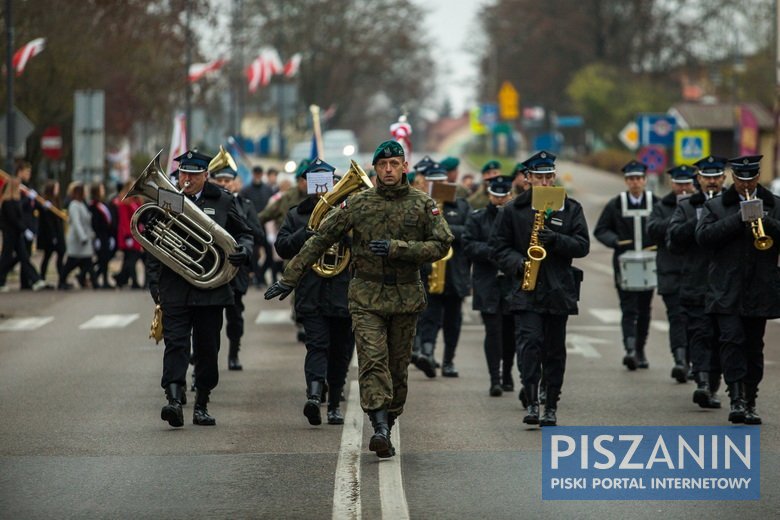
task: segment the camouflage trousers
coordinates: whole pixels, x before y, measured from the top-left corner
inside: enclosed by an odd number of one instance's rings
[[[352,319],[358,358],[361,407],[365,412],[385,408],[396,416],[402,413],[408,390],[407,377],[418,314],[387,314],[358,310],[352,312]]]

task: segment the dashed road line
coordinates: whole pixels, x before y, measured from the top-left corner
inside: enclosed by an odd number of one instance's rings
[[[136,314],[114,314],[96,315],[79,326],[79,330],[100,329],[123,328],[139,318],[139,314],[135,313]]]
[[[261,310],[258,314],[255,320],[255,324],[291,324],[292,322],[290,310]]]
[[[0,331],[10,332],[11,331],[28,331],[35,330],[45,325],[54,320],[54,317],[50,316],[43,317],[11,318],[0,322]]]

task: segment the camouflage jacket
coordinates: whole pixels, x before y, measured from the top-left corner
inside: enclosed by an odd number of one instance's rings
[[[359,310],[395,314],[421,312],[426,306],[425,292],[419,277],[419,270],[422,264],[442,258],[447,252],[453,239],[453,235],[433,200],[404,182],[397,186],[378,186],[353,195],[324,218],[317,233],[306,242],[300,252],[287,264],[282,281],[287,284],[295,286],[317,258],[333,243],[351,230],[353,234],[351,252],[351,266],[354,276],[350,283],[348,298],[350,311]],[[373,254],[368,247],[370,240],[390,240],[389,256],[383,257]]]
[[[487,181],[483,181],[483,184],[476,192],[470,196],[467,200],[469,204],[473,210],[486,208],[490,201],[490,200],[486,190],[486,185]]]
[[[286,215],[292,207],[296,206],[307,198],[307,194],[299,191],[296,186],[292,186],[277,200],[268,204],[258,215],[261,225],[265,225],[268,221],[274,221],[279,229],[282,224]]]

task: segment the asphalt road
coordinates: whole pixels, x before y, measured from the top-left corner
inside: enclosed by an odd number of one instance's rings
[[[411,367],[409,401],[393,437],[400,455],[381,462],[367,450],[370,427],[356,403],[356,368],[350,370],[346,425],[310,427],[301,413],[304,400],[303,345],[296,342],[287,302],[264,302],[260,291],[252,290],[246,300],[247,329],[241,355],[243,372],[226,371],[226,351],[220,357],[221,379],[208,408],[217,419],[217,427],[197,427],[190,424],[191,404],[185,407],[185,427],[174,430],[158,418],[164,399],[160,385],[162,348],[146,338],[153,305],[147,293],[136,291],[13,292],[0,295],[0,518],[495,518],[689,518],[773,518],[780,507],[780,493],[775,484],[780,479],[778,377],[780,323],[769,322],[765,338],[767,366],[758,405],[765,423],[761,426],[761,500],[745,502],[637,501],[542,501],[541,496],[541,429],[524,427],[517,392],[497,398],[488,396],[488,378],[482,347],[483,330],[478,315],[468,309],[456,359],[459,379],[428,378]],[[629,373],[622,367],[617,297],[612,286],[610,252],[593,241],[591,255],[577,263],[585,272],[580,315],[569,319],[568,367],[558,414],[560,425],[726,425],[727,410],[702,410],[690,402],[694,384],[678,384],[670,378],[671,361],[662,301],[656,297],[648,350],[650,370]],[[564,162],[558,167],[573,196],[583,203],[591,230],[602,205],[623,186],[619,178]]]

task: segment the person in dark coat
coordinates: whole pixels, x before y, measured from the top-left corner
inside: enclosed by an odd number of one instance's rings
[[[32,235],[32,231],[26,227],[23,215],[22,205],[27,203],[27,197],[22,197],[20,191],[21,181],[17,178],[11,178],[2,186],[2,202],[0,208],[0,225],[2,229],[2,251],[0,255],[0,292],[6,292],[10,290],[6,283],[7,276],[17,261],[20,263],[21,273],[32,284],[31,288],[36,291],[46,287],[46,283],[40,278],[29,258],[26,245],[27,238]]]
[[[535,228],[537,212],[532,205],[535,188],[552,186],[555,181],[555,155],[542,150],[526,161],[531,188],[504,206],[489,243],[494,250],[499,269],[513,277],[508,308],[515,313],[515,334],[519,368],[523,387],[521,398],[527,411],[523,423],[553,426],[557,424],[557,406],[564,378],[566,359],[566,323],[569,315],[577,314],[582,271],[572,265],[572,259],[587,256],[591,241],[581,204],[567,196],[561,209],[550,208],[544,212],[542,229]],[[539,264],[535,287],[530,291],[522,288],[529,246],[533,243],[535,236],[546,251],[546,256]],[[539,384],[543,372],[547,391],[544,415],[539,417]]]
[[[239,371],[243,368],[239,360],[238,354],[240,349],[240,345],[244,332],[244,308],[243,297],[249,289],[251,268],[251,259],[244,265],[240,266],[238,273],[231,281],[234,294],[234,304],[225,308],[226,332],[229,341],[228,362],[228,370]],[[252,233],[254,245],[265,240],[265,234],[257,216],[257,212],[253,203],[250,199],[240,195],[240,179],[232,168],[227,166],[221,170],[212,173],[212,182],[231,192],[235,198],[240,211]]]
[[[704,408],[721,408],[721,403],[717,395],[720,384],[721,367],[719,354],[717,321],[710,315],[705,313],[705,296],[708,282],[707,280],[711,251],[697,244],[695,231],[706,201],[721,194],[725,176],[724,172],[726,158],[709,156],[694,163],[698,170],[698,182],[701,189],[690,197],[679,202],[669,224],[667,239],[669,251],[681,257],[681,268],[679,294],[679,300],[686,317],[687,334],[691,364],[697,386],[693,394],[693,402]]]
[[[706,202],[696,229],[696,238],[700,245],[711,250],[705,306],[705,311],[714,316],[718,323],[721,360],[724,378],[730,395],[729,421],[733,423],[760,424],[761,420],[756,408],[758,388],[763,377],[764,359],[764,336],[767,319],[780,318],[780,270],[777,265],[780,251],[780,199],[758,183],[761,155],[737,157],[729,160],[734,184],[721,195]]]
[[[654,287],[643,290],[628,291],[621,288],[619,256],[628,250],[649,249],[654,245],[647,231],[647,220],[652,210],[655,199],[650,191],[645,191],[647,166],[643,163],[631,160],[622,169],[628,189],[609,201],[602,212],[594,230],[594,235],[597,240],[613,250],[613,265],[615,285],[618,294],[622,316],[621,325],[625,355],[622,362],[630,371],[650,367],[645,354],[645,346],[648,336]],[[639,219],[640,234],[635,232],[635,219]],[[641,244],[635,242],[641,239]]]
[[[340,409],[340,401],[354,347],[354,337],[347,296],[351,277],[348,268],[333,277],[323,277],[313,270],[308,270],[301,279],[295,290],[295,310],[297,319],[302,323],[305,334],[306,355],[304,362],[307,400],[302,410],[311,425],[321,425],[320,400],[326,382],[328,390],[327,424],[343,424],[344,419]],[[310,195],[287,213],[274,245],[280,257],[290,260],[297,255],[308,238],[314,234],[308,227],[310,217],[319,200],[314,181],[308,176],[313,173],[333,175],[335,168],[317,158],[308,167],[304,175],[307,179]],[[347,246],[349,241],[346,237],[341,239],[341,244]]]
[[[94,234],[94,248],[97,259],[93,265],[94,273],[93,279],[96,283],[93,289],[103,288],[105,289],[112,288],[108,281],[108,265],[116,250],[116,236],[117,230],[116,215],[112,213],[108,205],[104,203],[105,193],[105,186],[98,182],[90,185],[90,202],[89,206]],[[99,282],[102,276],[102,283]]]
[[[147,265],[150,292],[156,304],[161,305],[165,347],[161,385],[165,389],[168,402],[161,410],[161,418],[175,428],[183,426],[182,399],[191,346],[195,352],[196,399],[192,422],[197,425],[214,425],[217,421],[208,413],[207,405],[211,391],[217,386],[219,376],[217,362],[223,318],[223,308],[234,304],[233,291],[229,282],[208,290],[196,287],[181,275],[150,255]],[[228,263],[239,267],[247,262],[252,250],[252,235],[233,196],[214,184],[207,182],[207,166],[212,158],[194,151],[189,151],[175,159],[179,162],[179,175],[184,195],[237,241],[236,251],[226,251]]]
[[[512,365],[515,357],[514,318],[508,307],[505,297],[509,288],[508,277],[499,268],[493,251],[488,242],[495,222],[501,207],[511,200],[513,183],[510,177],[501,176],[490,180],[487,190],[490,201],[486,208],[473,211],[467,219],[463,235],[463,244],[464,252],[473,265],[472,274],[473,295],[472,308],[480,312],[485,329],[484,349],[490,381],[489,396],[501,396],[504,391],[513,391]]]
[[[680,165],[668,170],[672,183],[672,191],[656,202],[648,221],[647,231],[649,236],[657,245],[656,265],[657,269],[658,293],[663,297],[669,324],[669,342],[674,364],[671,375],[679,383],[687,383],[689,371],[689,356],[686,317],[679,298],[683,257],[672,252],[667,246],[667,233],[670,221],[679,201],[692,195],[695,191],[694,181],[696,169],[688,165]]]
[[[55,265],[58,278],[63,267],[66,252],[64,222],[62,218],[50,211],[43,211],[39,219],[39,230],[37,238],[37,247],[43,254],[40,266],[40,277],[45,280],[46,274],[51,257],[56,254]],[[42,196],[55,208],[61,209],[60,194],[60,185],[58,181],[50,180],[45,184]]]
[[[452,244],[452,257],[448,260],[440,260],[445,270],[443,291],[433,294],[430,289],[431,271],[427,271],[428,276],[422,280],[426,289],[428,305],[420,316],[418,327],[420,337],[421,351],[414,364],[430,377],[436,376],[434,353],[439,330],[443,330],[444,350],[441,371],[442,377],[458,377],[458,372],[453,364],[461,330],[463,301],[470,291],[469,261],[464,252],[462,239],[466,221],[471,209],[466,199],[453,197],[451,201],[437,201],[440,205],[440,209],[455,238]],[[434,183],[447,181],[446,170],[435,162],[425,170],[425,180]]]
[[[267,183],[263,182],[263,177],[264,171],[262,166],[257,165],[252,168],[252,181],[239,192],[244,199],[249,199],[253,204],[258,213],[264,210],[274,192],[272,186]],[[264,237],[262,241],[256,241],[253,252],[252,262],[253,284],[258,287],[265,285],[265,273],[271,265],[273,261],[273,254],[271,245],[265,238],[265,233],[262,233]],[[261,248],[265,253],[265,262],[261,265],[259,261]]]

